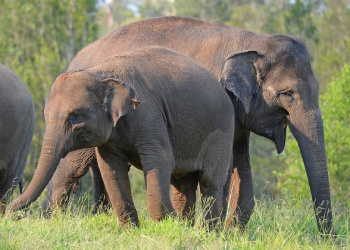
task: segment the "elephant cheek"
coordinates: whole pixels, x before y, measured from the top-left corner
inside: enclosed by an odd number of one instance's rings
[[[113,133],[112,130],[114,130],[110,127],[105,126],[101,126],[98,130],[94,132],[94,138],[92,138],[92,144],[97,144],[93,146],[99,146],[105,143],[109,140]]]
[[[98,124],[96,129],[96,133],[101,141],[107,141],[111,136],[113,129],[113,122],[109,120],[105,117],[98,119]]]

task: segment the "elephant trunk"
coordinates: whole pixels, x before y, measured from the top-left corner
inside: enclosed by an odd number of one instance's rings
[[[46,132],[44,138],[41,152],[37,168],[31,181],[28,187],[21,196],[7,206],[6,212],[13,212],[27,207],[37,199],[45,188],[49,182],[53,175],[59,163],[61,158],[65,153],[67,146],[67,141],[62,141],[65,136],[61,136],[64,134],[57,132],[63,129],[57,129],[58,126],[50,126]]]
[[[304,163],[311,191],[318,228],[321,233],[335,235],[333,227],[333,223],[331,207],[330,189],[329,184],[324,138],[323,123],[321,113],[319,109],[302,113],[304,114],[297,113],[291,116],[289,122],[289,126],[292,133],[298,143]]]

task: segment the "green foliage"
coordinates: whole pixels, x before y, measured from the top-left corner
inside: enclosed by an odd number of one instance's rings
[[[139,20],[141,16],[136,16],[136,13],[130,8],[130,4],[137,8],[138,4],[138,0],[111,0],[107,1],[103,0],[101,1],[95,1],[99,3],[99,7],[96,13],[96,22],[99,28],[99,35],[102,36],[106,35],[114,29],[124,24]],[[139,11],[142,12],[143,5],[139,7]],[[147,0],[146,2],[143,4],[147,4]]]
[[[348,1],[344,0],[328,0],[324,2],[326,7],[321,15],[315,16],[315,21],[318,28],[318,36],[319,42],[313,51],[314,61],[313,65],[317,76],[324,85],[320,87],[325,87],[325,83],[329,83],[336,72],[341,70],[345,62],[350,63],[350,6]]]
[[[350,189],[349,185],[350,181],[350,132],[349,128],[350,120],[350,66],[346,64],[342,70],[328,86],[327,92],[320,98],[320,106],[323,116],[325,140],[331,190],[332,195],[348,206],[350,205]],[[288,166],[286,171],[278,173],[279,181],[278,186],[282,191],[282,193],[299,193],[303,196],[310,196],[310,193],[302,159],[300,155],[298,146],[295,140],[286,147],[286,162]]]
[[[253,180],[254,188],[254,192],[256,197],[260,197],[266,195],[273,197],[278,193],[276,190],[276,185],[278,180],[276,176],[271,173],[276,170],[282,171],[287,168],[287,165],[283,162],[283,158],[277,154],[274,143],[263,137],[251,133],[250,138],[250,160],[252,171]]]
[[[350,131],[349,127],[350,123],[350,65],[345,64],[343,69],[335,79],[328,86],[327,92],[321,97],[321,110],[323,111],[325,135],[326,149],[328,160],[328,166],[330,175],[331,187],[332,192],[338,199],[347,204],[350,205],[350,155]]]
[[[174,6],[176,15],[183,16],[199,18],[203,20],[214,22],[226,22],[229,18],[229,14],[231,9],[231,5],[230,1],[224,0],[218,0],[214,1],[210,0],[198,0],[194,1],[180,0],[174,0]]]
[[[41,0],[24,1],[24,0],[13,1],[9,0],[4,0],[0,2],[0,62],[6,65],[14,71],[22,80],[27,86],[32,95],[36,112],[36,122],[33,140],[28,162],[28,166],[25,171],[27,177],[31,176],[34,170],[40,151],[43,136],[45,129],[43,113],[44,108],[50,89],[51,84],[60,73],[64,72],[70,62],[78,51],[85,45],[97,39],[97,34],[98,28],[95,22],[96,0],[86,0],[82,1],[64,0],[60,1],[54,0],[45,1]]]
[[[269,32],[287,34],[301,37],[305,40],[311,40],[315,37],[316,27],[312,18],[311,11],[311,7],[308,3],[304,3],[298,0],[293,4],[286,4],[282,10],[271,8],[268,9],[269,14],[264,26],[263,29],[265,32]],[[276,14],[279,12],[276,19],[274,14]]]
[[[164,0],[158,0],[156,5],[155,6],[154,1],[150,0],[146,0],[142,3],[144,4],[139,5],[139,11],[141,18],[151,18],[160,16],[169,15],[173,14],[174,10],[173,11],[174,6],[173,5],[170,1]]]
[[[269,8],[266,6],[259,6],[247,4],[241,4],[243,5],[236,6],[232,9],[232,13],[230,17],[230,20],[226,21],[226,24],[257,32],[262,31],[269,17]]]

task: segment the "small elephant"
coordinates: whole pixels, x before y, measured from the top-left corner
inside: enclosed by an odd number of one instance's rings
[[[34,107],[30,93],[22,81],[8,68],[0,63],[0,212],[3,212],[3,203],[7,202],[12,194],[14,188],[18,185],[20,186],[20,192],[22,192],[23,184],[22,176],[26,163],[33,135],[35,118]]]
[[[21,196],[7,207],[7,213],[26,207],[39,196],[53,175],[61,158],[65,157],[69,152],[84,148],[96,147],[97,160],[108,195],[121,225],[128,223],[139,225],[138,215],[133,203],[128,173],[130,164],[142,170],[145,176],[148,210],[153,220],[158,221],[175,212],[169,197],[170,181],[185,178],[191,179],[196,184],[189,193],[194,195],[198,181],[203,199],[212,201],[206,216],[212,226],[226,215],[228,191],[232,169],[232,144],[234,135],[235,117],[232,103],[224,89],[213,75],[194,61],[183,55],[161,47],[150,47],[114,56],[107,59],[90,68],[60,75],[53,84],[45,114],[45,119],[47,127],[37,169],[29,186]]]

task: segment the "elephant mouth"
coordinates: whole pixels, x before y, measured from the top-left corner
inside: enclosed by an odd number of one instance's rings
[[[275,146],[278,154],[281,154],[283,151],[285,147],[286,137],[286,131],[287,123],[287,119],[285,119],[282,124],[282,126],[280,125],[274,127],[273,134]]]

